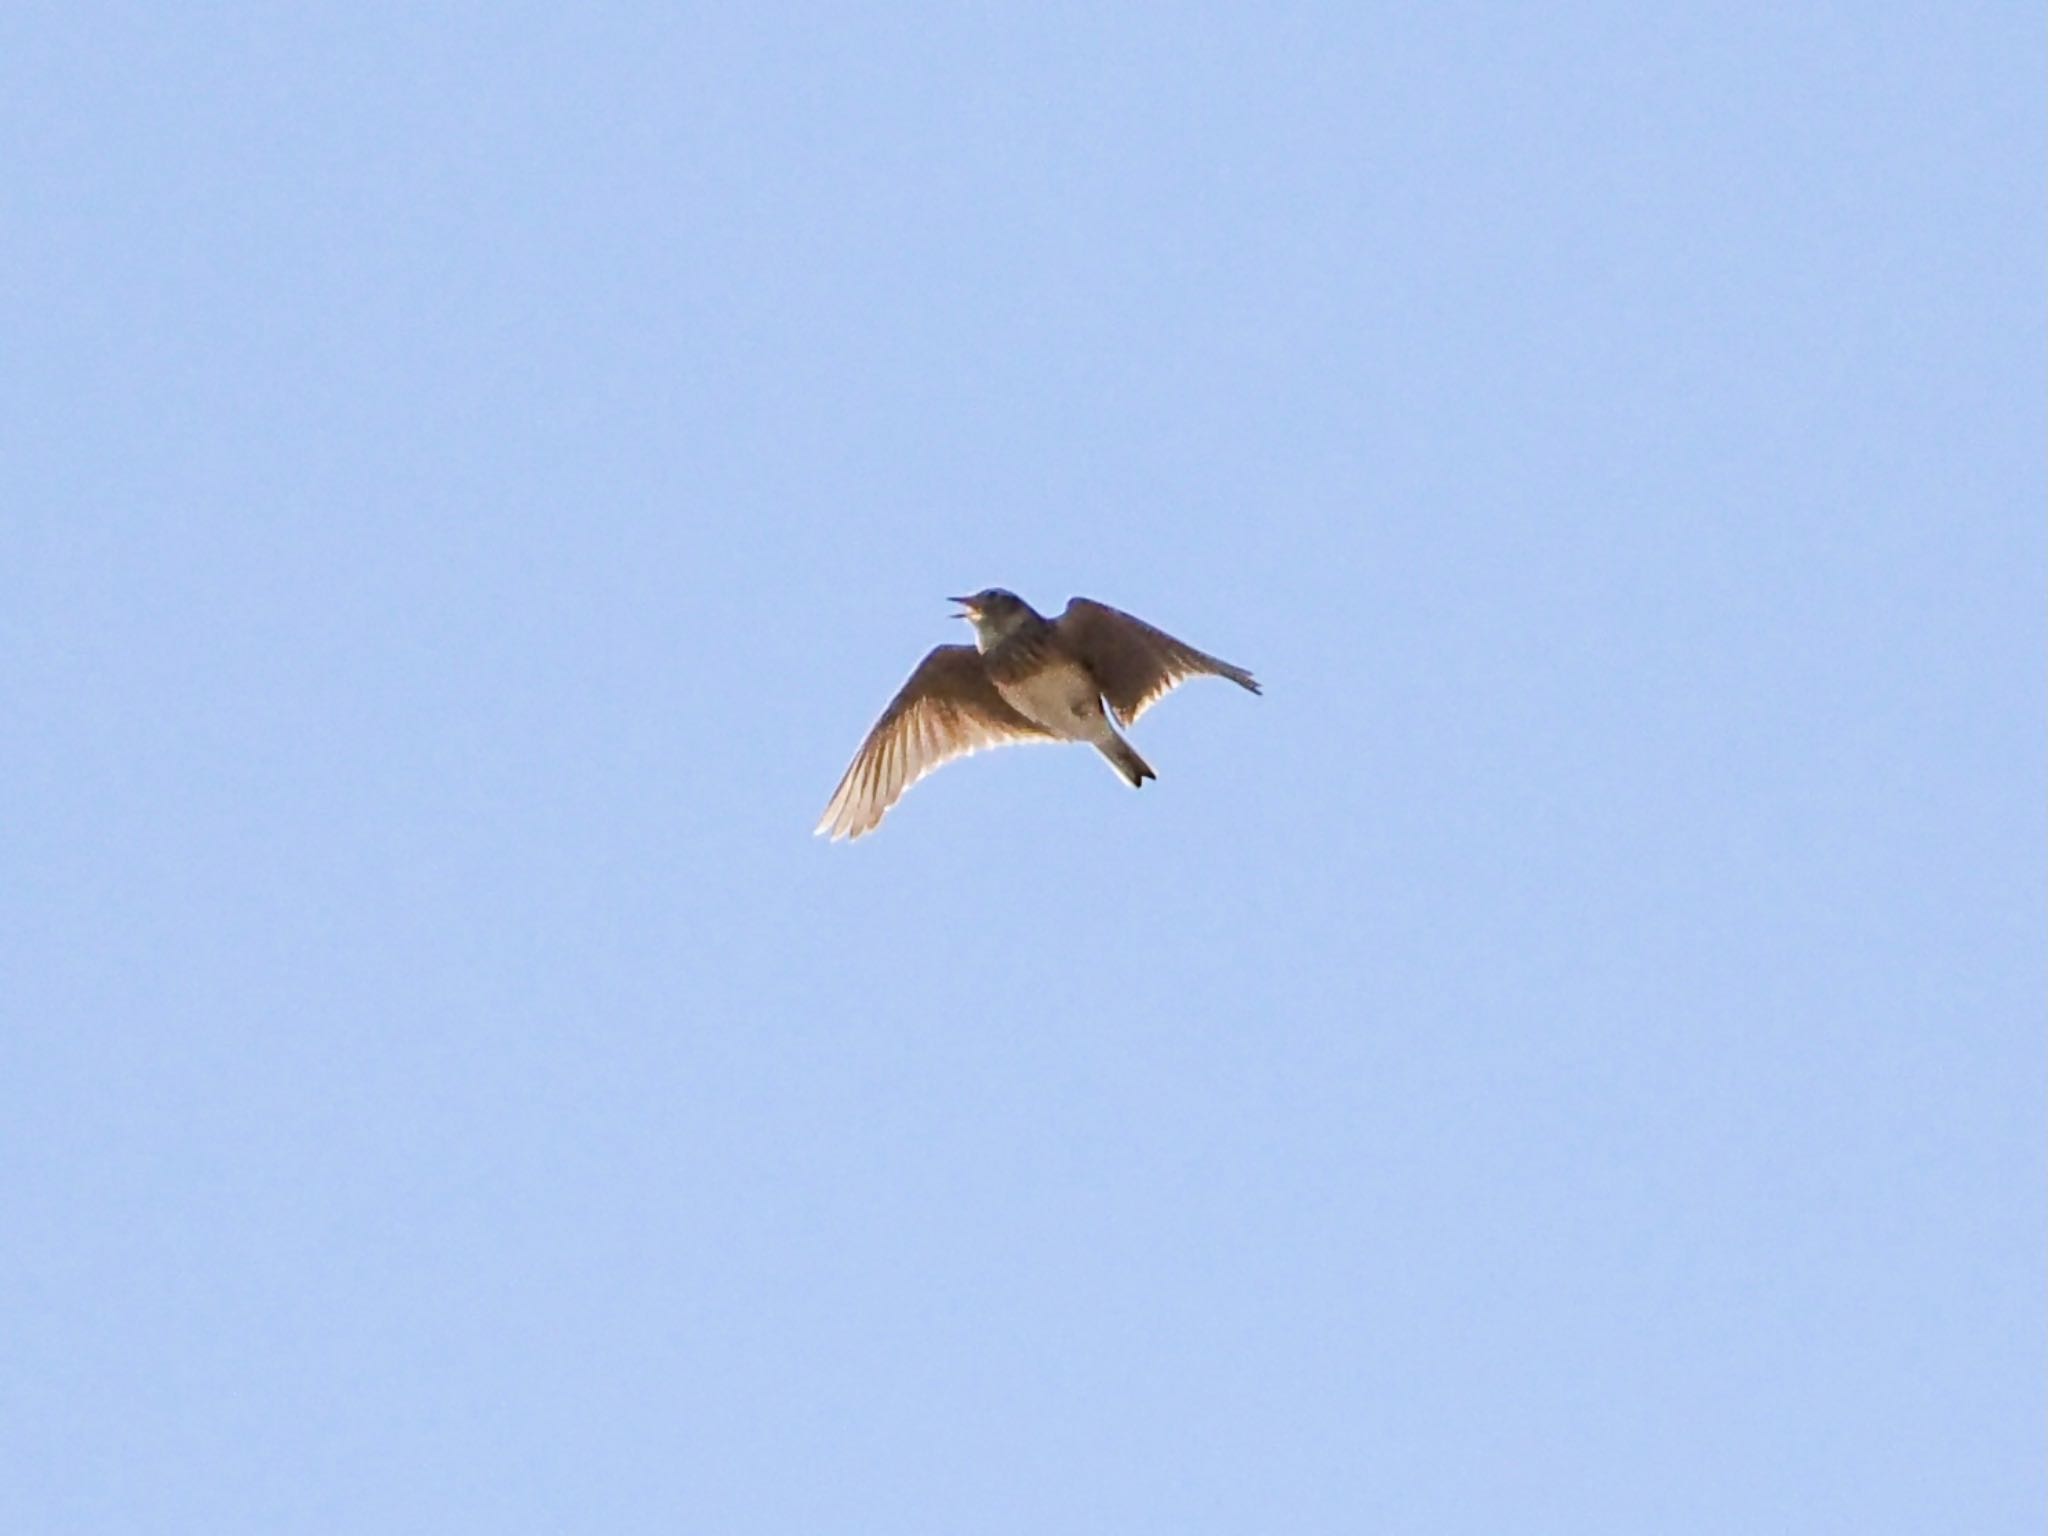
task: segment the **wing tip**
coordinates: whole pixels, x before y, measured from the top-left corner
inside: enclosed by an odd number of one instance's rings
[[[882,818],[879,814],[864,823],[849,813],[847,808],[829,809],[812,830],[812,837],[826,837],[830,844],[856,840],[874,830]]]

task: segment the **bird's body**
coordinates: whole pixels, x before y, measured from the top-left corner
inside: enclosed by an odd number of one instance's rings
[[[1195,650],[1122,612],[1087,599],[1075,598],[1057,620],[1048,620],[1007,590],[990,589],[959,600],[976,632],[976,647],[942,646],[930,652],[872,729],[831,800],[817,830],[835,838],[860,836],[873,829],[910,783],[952,758],[991,746],[1032,741],[1066,741],[1093,745],[1133,788],[1157,775],[1115,729],[1110,715],[1127,726],[1152,703],[1190,675],[1224,675],[1254,693],[1261,691],[1249,672]]]
[[[986,672],[1003,700],[1020,714],[1058,739],[1093,744],[1135,788],[1154,773],[1110,724],[1102,704],[1102,685],[1059,639],[1056,627],[1026,607],[1024,619],[988,643],[977,637]]]

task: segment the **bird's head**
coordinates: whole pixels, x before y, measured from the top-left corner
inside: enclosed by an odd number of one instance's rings
[[[960,605],[962,611],[955,616],[967,620],[975,627],[978,647],[983,651],[1037,616],[1032,608],[1012,592],[998,588],[988,588],[971,596],[948,599]]]

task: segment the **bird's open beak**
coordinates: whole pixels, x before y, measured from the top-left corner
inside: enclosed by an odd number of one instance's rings
[[[949,597],[947,601],[960,605],[963,611],[950,616],[960,619],[972,619],[978,610],[978,606],[972,597]]]

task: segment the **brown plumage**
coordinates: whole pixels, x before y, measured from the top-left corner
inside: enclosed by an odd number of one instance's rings
[[[1225,677],[1256,694],[1262,691],[1250,672],[1202,652],[1115,608],[1084,598],[1074,598],[1053,627],[1064,644],[1079,657],[1101,685],[1102,693],[1122,725],[1128,727],[1149,707],[1190,677],[1207,674]]]
[[[1092,744],[1134,788],[1157,775],[1111,725],[1109,714],[1126,727],[1178,684],[1196,675],[1220,675],[1257,694],[1261,689],[1248,671],[1195,649],[1124,612],[1084,598],[1074,598],[1059,618],[1049,622],[1008,591],[990,589],[960,601],[977,632],[977,647],[940,646],[923,660],[870,731],[823,813],[817,831],[838,840],[870,832],[910,785],[944,763],[985,748],[1036,741],[1071,741]]]

